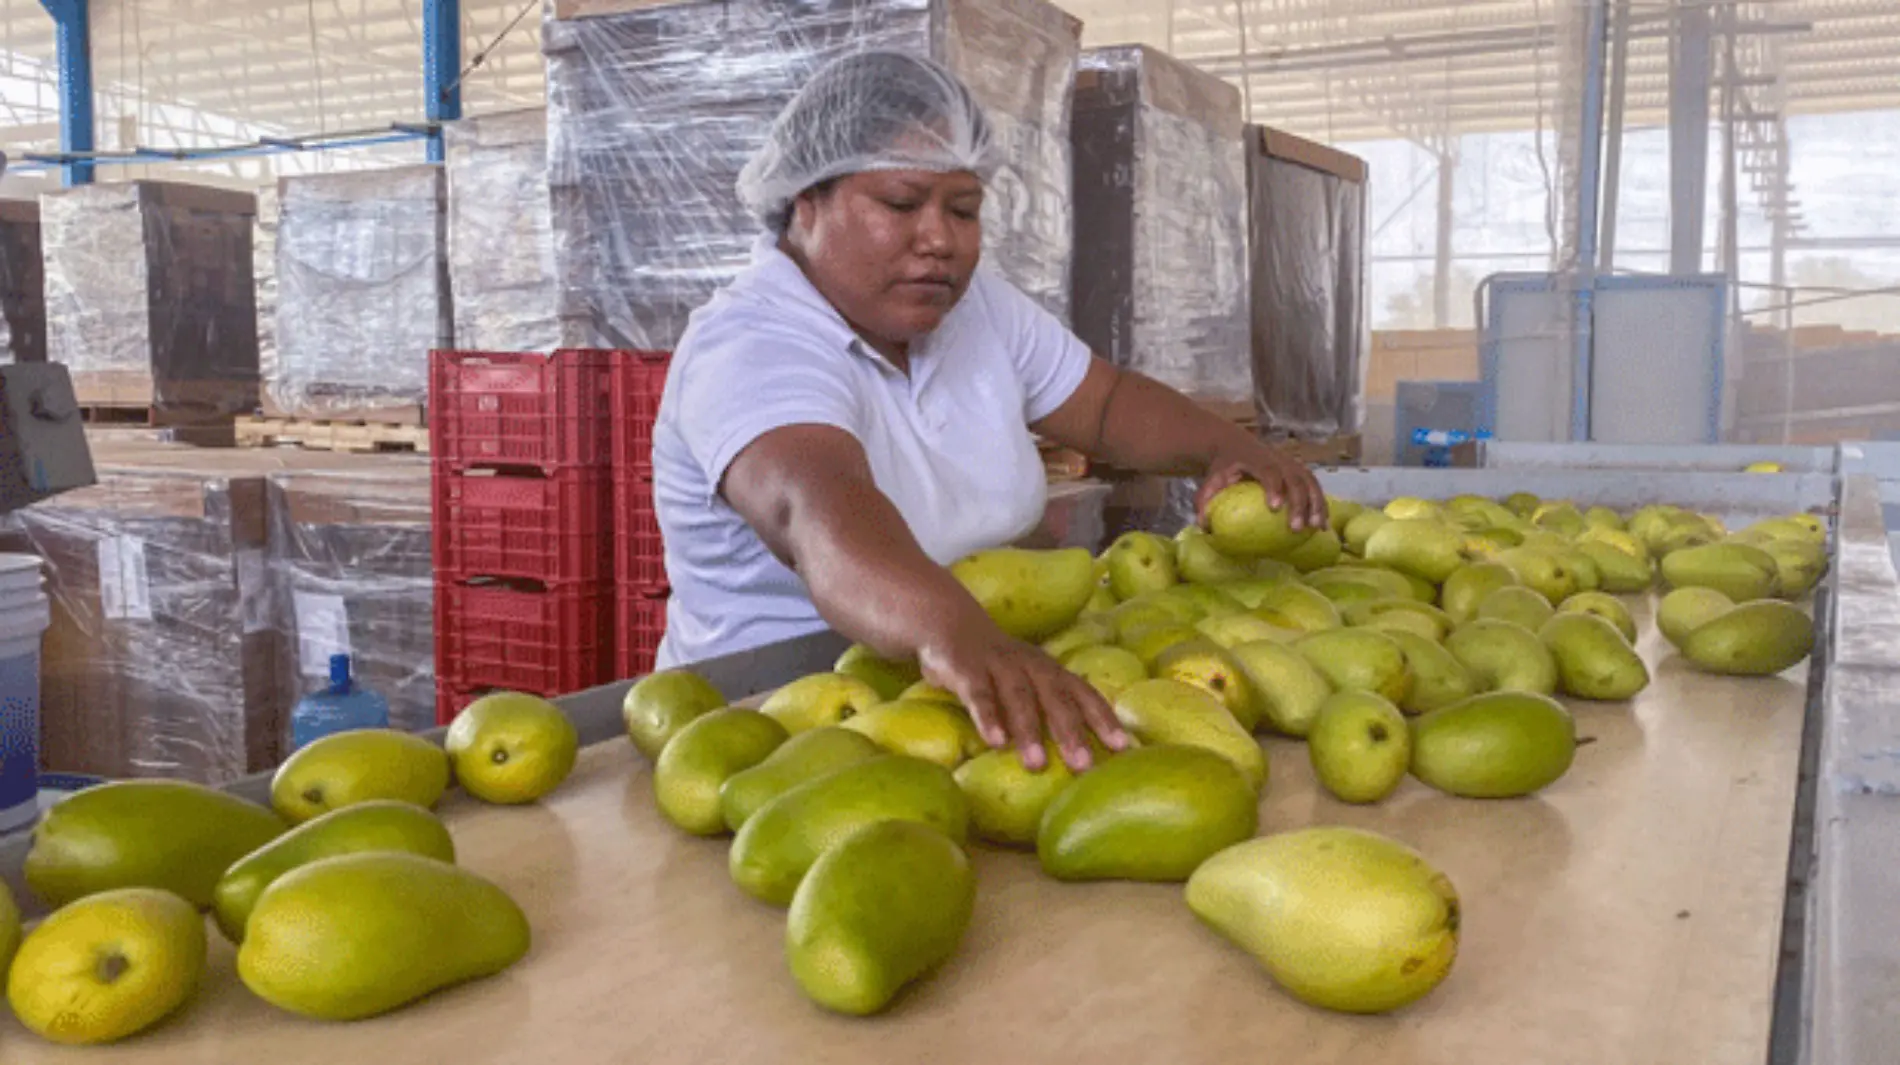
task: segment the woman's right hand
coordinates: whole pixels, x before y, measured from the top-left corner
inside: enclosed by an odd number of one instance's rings
[[[950,620],[919,652],[919,662],[926,680],[956,695],[971,714],[982,737],[995,749],[1014,744],[1026,769],[1037,772],[1045,766],[1044,725],[1055,742],[1065,764],[1078,773],[1087,769],[1091,761],[1087,737],[1091,730],[1104,746],[1119,752],[1130,743],[1107,701],[1090,685],[1039,648],[1005,634],[981,611]]]

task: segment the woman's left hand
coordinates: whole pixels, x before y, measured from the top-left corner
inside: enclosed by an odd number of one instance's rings
[[[1196,498],[1196,517],[1204,523],[1208,504],[1221,490],[1247,479],[1257,481],[1265,489],[1269,506],[1275,510],[1286,509],[1293,530],[1317,530],[1327,528],[1330,521],[1329,507],[1324,492],[1309,467],[1298,459],[1276,447],[1256,440],[1247,440],[1247,446],[1218,454],[1209,466]]]

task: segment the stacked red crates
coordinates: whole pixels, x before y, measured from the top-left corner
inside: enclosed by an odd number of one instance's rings
[[[615,523],[616,623],[619,632],[617,670],[622,678],[650,673],[665,626],[670,586],[664,564],[661,534],[654,505],[652,451],[653,431],[671,355],[661,352],[619,352],[611,368],[613,482]]]
[[[553,354],[439,351],[432,353],[430,405],[438,720],[445,723],[484,690],[505,689],[553,697],[608,682],[615,672],[612,369],[617,357],[608,351],[560,351]]]

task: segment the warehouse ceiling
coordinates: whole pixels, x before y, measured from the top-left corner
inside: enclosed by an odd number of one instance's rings
[[[1087,44],[1146,43],[1195,62],[1246,89],[1253,118],[1337,143],[1400,138],[1429,146],[1458,133],[1551,128],[1576,74],[1576,0],[1066,0],[1064,6],[1084,20]],[[118,149],[231,143],[255,138],[377,128],[420,118],[421,0],[92,0],[100,148]],[[1733,34],[1717,34],[1717,80],[1745,122],[1803,113],[1900,107],[1900,5],[1890,0],[1696,0]],[[538,48],[539,0],[464,0],[465,60],[482,59],[464,79],[465,110],[476,114],[541,104],[544,77]],[[57,132],[53,25],[35,0],[0,0],[0,143],[12,150],[53,147]],[[1627,0],[1628,124],[1659,124],[1666,110],[1670,3]],[[218,164],[224,175],[239,181],[267,179],[272,172],[383,160],[365,151],[358,158]],[[415,146],[381,150],[411,157]]]

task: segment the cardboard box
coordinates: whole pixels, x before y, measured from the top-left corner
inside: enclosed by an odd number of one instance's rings
[[[39,204],[32,201],[0,201],[0,361],[43,362],[47,359],[46,336],[46,315]]]

